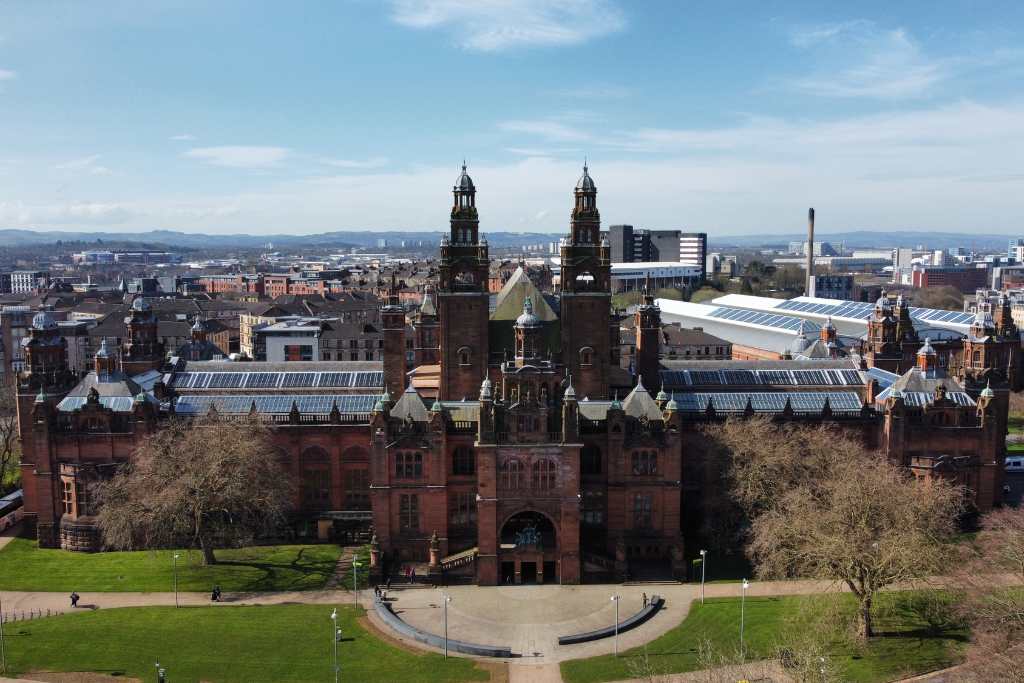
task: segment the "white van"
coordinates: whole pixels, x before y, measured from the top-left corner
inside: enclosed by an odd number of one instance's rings
[[[1020,472],[1024,473],[1024,455],[1008,455],[1005,460],[1005,471],[1010,472]]]

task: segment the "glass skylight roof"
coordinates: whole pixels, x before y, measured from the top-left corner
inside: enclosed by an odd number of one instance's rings
[[[854,386],[858,387],[863,386],[865,382],[861,372],[854,370],[830,369],[795,369],[791,370],[765,369],[750,369],[730,370],[726,369],[706,370],[685,369],[687,370],[661,370],[660,377],[667,387],[698,386],[729,386],[772,385],[799,386],[838,386],[843,387]]]
[[[301,395],[188,395],[179,397],[175,404],[175,411],[180,414],[189,415],[207,414],[212,403],[217,412],[225,414],[240,414],[249,413],[254,402],[259,414],[285,414],[290,413],[293,401],[301,414],[328,415],[332,410],[332,405],[337,404],[339,412],[349,414],[369,414],[381,395],[377,394],[355,395],[350,394],[328,395]]]
[[[176,389],[200,390],[211,389],[248,389],[315,388],[381,388],[384,384],[382,371],[363,371],[361,372],[182,372],[174,376],[173,385]]]

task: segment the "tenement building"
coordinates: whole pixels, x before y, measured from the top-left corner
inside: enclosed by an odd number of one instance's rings
[[[295,531],[325,538],[355,530],[373,531],[375,568],[424,563],[427,573],[459,574],[483,584],[618,580],[627,575],[681,576],[697,545],[683,543],[706,523],[708,487],[714,485],[706,460],[696,454],[700,424],[765,415],[781,420],[842,425],[920,480],[943,477],[968,486],[974,507],[984,511],[1000,503],[1008,389],[1016,380],[1021,341],[1004,310],[980,314],[955,373],[927,339],[918,339],[899,302],[881,299],[862,354],[852,352],[827,325],[815,341],[801,336],[786,359],[773,361],[687,360],[661,358],[661,310],[648,295],[633,315],[636,349],[631,371],[620,367],[622,318],[611,311],[611,247],[601,236],[596,184],[586,168],[574,189],[569,231],[561,246],[561,278],[556,292],[541,292],[521,270],[512,274],[496,295],[489,292],[489,248],[480,231],[475,185],[464,167],[453,189],[450,233],[441,243],[438,275],[417,311],[406,311],[394,282],[380,310],[382,361],[238,362],[168,354],[156,336],[154,316],[145,298],[136,298],[125,321],[127,342],[116,351],[100,347],[92,371],[81,382],[68,370],[66,345],[49,314],[37,313],[23,347],[26,365],[17,385],[27,530],[45,546],[87,551],[101,549],[89,487],[129,460],[138,443],[174,416],[257,417],[271,424],[274,444],[296,480]]]

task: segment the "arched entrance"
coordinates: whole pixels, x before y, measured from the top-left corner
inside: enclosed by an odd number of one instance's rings
[[[554,522],[546,515],[538,511],[526,510],[517,513],[508,518],[501,527],[499,560],[500,564],[500,575],[499,579],[502,584],[520,584],[557,583],[559,579],[559,560],[557,531]]]

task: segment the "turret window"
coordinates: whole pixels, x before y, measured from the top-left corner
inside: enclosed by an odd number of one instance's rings
[[[398,478],[418,478],[422,477],[423,469],[423,454],[420,452],[401,452],[396,455],[396,462],[395,476]]]
[[[471,351],[469,347],[461,347],[457,352],[460,365],[467,366],[471,364]]]
[[[537,491],[550,491],[555,488],[556,476],[556,467],[553,461],[545,458],[534,462],[532,468],[532,479],[533,489]]]
[[[511,458],[502,463],[499,474],[502,486],[507,489],[518,489],[523,487],[523,468],[522,463],[517,459]]]
[[[634,451],[632,454],[632,474],[640,476],[657,474],[657,451]]]
[[[579,351],[580,361],[581,366],[588,366],[592,365],[594,352],[591,347],[584,347]]]

